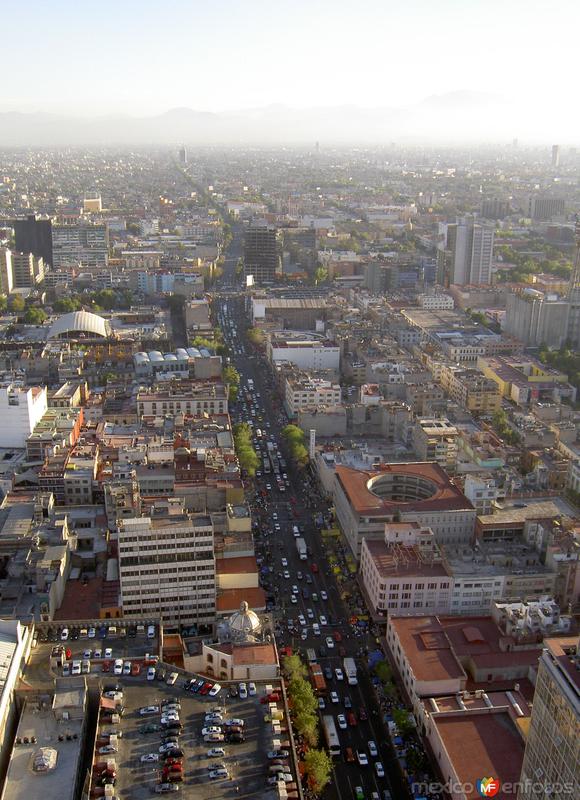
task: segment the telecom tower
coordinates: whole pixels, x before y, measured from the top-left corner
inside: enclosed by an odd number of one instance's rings
[[[568,332],[567,337],[570,341],[572,347],[576,348],[580,347],[580,221],[577,216],[575,230],[576,244],[576,248],[574,264],[570,279],[568,294],[569,309],[568,318]]]

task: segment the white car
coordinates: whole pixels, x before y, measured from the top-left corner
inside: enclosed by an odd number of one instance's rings
[[[166,725],[172,723],[179,722],[180,720],[178,712],[174,711],[169,711],[161,715],[160,721],[162,725]]]
[[[229,775],[226,768],[220,768],[222,769],[211,770],[209,773],[209,780],[224,779],[228,779]]]
[[[103,746],[98,749],[99,754],[110,754],[118,752],[118,747],[115,745],[110,744]]]
[[[204,727],[201,732],[203,736],[206,736],[214,734],[221,734],[222,732],[222,728],[214,725],[209,725],[211,726]]]
[[[209,743],[218,743],[224,741],[224,734],[220,733],[213,733],[204,736],[204,742]]]
[[[71,673],[73,676],[82,674],[81,673],[81,662],[79,661],[74,661],[73,660],[72,665]]]
[[[328,624],[327,618],[323,615],[321,615],[319,619],[319,624],[322,626],[327,626]]]
[[[339,697],[337,693],[333,691],[332,690],[330,694],[331,702],[334,703],[339,703]]]
[[[164,743],[160,745],[159,750],[159,754],[164,754],[169,751],[176,749],[176,745],[175,741],[170,741]]]
[[[114,674],[117,675],[122,675],[123,673],[123,659],[116,659],[114,665]]]
[[[104,658],[108,659],[112,658],[112,654],[113,654],[112,648],[108,647],[104,649]]]
[[[323,697],[319,697],[318,700],[318,706],[320,710],[324,710],[326,708],[326,704],[324,699]]]
[[[88,635],[89,638],[95,638],[96,634],[96,630],[94,627],[90,627],[92,628],[89,628]]]
[[[307,615],[308,619],[313,620],[314,618],[314,613],[312,609],[308,607],[307,611]]]
[[[140,761],[144,763],[153,762],[157,762],[159,759],[159,755],[156,753],[148,753],[150,754],[145,754],[141,756]]]
[[[326,645],[329,649],[334,649],[335,644],[333,638],[331,637],[326,637],[325,641]]]
[[[298,620],[300,625],[303,627],[306,625],[306,620],[303,614],[301,612],[298,616]]]
[[[293,585],[292,588],[292,593],[297,595],[299,594],[299,590],[297,585]]]
[[[83,652],[83,658],[86,659],[90,659],[92,655],[92,653],[91,649],[85,649]]]
[[[346,730],[347,728],[347,722],[346,718],[344,714],[339,714],[338,713],[337,718],[338,725],[341,730]]]
[[[368,766],[368,759],[367,754],[362,751],[358,751],[358,749],[356,754],[359,765],[360,766]]]
[[[237,718],[231,718],[226,720],[225,725],[229,727],[235,726],[238,727],[244,727],[245,723],[243,719]]]
[[[156,676],[155,667],[151,666],[150,666],[147,670],[147,681],[151,681],[155,680],[155,674]]]
[[[371,740],[367,743],[369,751],[369,752],[372,757],[377,757],[378,755],[378,749],[376,744],[375,741]]]
[[[210,724],[214,722],[219,723],[223,723],[223,715],[219,712],[210,712],[205,714],[204,722]]]
[[[248,685],[248,692],[249,696],[255,696],[257,692],[255,683],[251,682]]]
[[[341,669],[339,668],[335,668],[335,670],[334,670],[337,681],[343,681],[344,679],[344,675]]]
[[[248,695],[247,687],[246,683],[240,683],[239,686],[239,695],[240,699],[247,699]]]
[[[385,774],[384,768],[381,762],[376,762],[375,765],[375,770],[378,777],[382,778],[386,775]]]
[[[282,558],[281,561],[282,567],[288,567],[288,561],[286,558]]]
[[[130,661],[126,661],[123,666],[123,675],[127,676],[131,675],[131,671],[132,665]]]
[[[210,697],[214,697],[218,695],[222,688],[220,684],[217,683],[213,685],[213,686],[208,693]]]
[[[292,604],[297,604],[298,602],[297,596],[292,594],[290,599]]]
[[[158,705],[150,705],[152,706],[141,707],[139,710],[139,715],[144,716],[159,713],[160,709]]]
[[[67,641],[69,637],[69,629],[66,627],[62,629],[60,637],[62,642],[63,641]]]
[[[177,672],[172,672],[166,680],[166,684],[169,685],[174,685],[176,682],[179,676]]]
[[[225,754],[225,749],[220,747],[216,747],[218,748],[213,748],[208,750],[207,753],[207,757],[211,758],[224,757],[225,757],[226,753]]]
[[[320,594],[322,600],[327,601],[328,599],[328,595],[326,591],[321,589]]]
[[[95,651],[93,653],[93,658],[96,659],[101,659],[102,657],[102,653],[101,649],[95,649]]]
[[[285,570],[283,573],[283,577],[287,580],[291,579],[290,578],[290,574],[288,570]]]

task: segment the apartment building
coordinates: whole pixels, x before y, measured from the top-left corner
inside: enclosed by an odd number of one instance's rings
[[[14,288],[33,288],[44,279],[44,263],[42,257],[37,257],[32,253],[25,253],[13,251],[11,255],[12,277],[12,284]]]
[[[52,230],[52,244],[53,252],[52,265],[56,270],[68,264],[81,264],[87,267],[104,267],[108,265],[109,255],[109,236],[107,223],[93,223],[82,220],[77,220],[70,224],[53,225]]]
[[[454,473],[457,465],[458,447],[458,429],[450,423],[448,419],[418,418],[412,429],[412,447],[420,460],[436,462],[448,472]]]
[[[439,371],[441,386],[452,400],[474,414],[490,415],[501,409],[501,398],[498,386],[495,382],[481,374],[478,370],[460,367],[455,364],[444,364],[440,365]]]
[[[0,383],[0,439],[3,447],[12,448],[24,448],[28,438],[44,415],[47,409],[47,392],[46,387],[26,387],[19,382],[8,380]]]
[[[545,648],[540,659],[530,725],[522,767],[518,800],[536,800],[547,797],[557,800],[580,796],[580,640],[576,637],[550,638],[544,642]]]
[[[305,375],[298,376],[290,375],[284,379],[284,388],[285,406],[289,417],[293,418],[300,412],[308,408],[315,408],[325,406],[338,406],[341,401],[341,388],[339,384],[326,380],[309,377]]]
[[[208,382],[193,382],[181,381],[166,387],[161,386],[153,390],[145,392],[139,392],[137,396],[137,409],[139,417],[172,415],[179,414],[198,416],[204,413],[211,414],[223,414],[228,412],[228,402],[226,389],[223,384]]]
[[[119,564],[123,613],[125,617],[160,617],[167,628],[174,629],[182,625],[210,626],[215,619],[216,589],[213,524],[209,517],[192,515],[184,511],[183,502],[175,497],[153,504],[149,517],[118,520]]]

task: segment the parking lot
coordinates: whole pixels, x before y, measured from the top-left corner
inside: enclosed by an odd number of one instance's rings
[[[122,737],[118,741],[119,752],[113,755],[117,765],[117,782],[115,793],[121,800],[151,798],[159,779],[162,762],[141,762],[141,757],[148,754],[158,754],[164,735],[163,730],[153,730],[160,724],[160,712],[140,716],[139,709],[149,706],[160,707],[163,701],[178,700],[181,705],[179,715],[183,728],[179,737],[179,747],[183,753],[183,782],[179,783],[181,797],[199,800],[238,797],[268,798],[276,796],[266,785],[268,766],[266,754],[273,744],[268,727],[263,720],[265,706],[260,703],[260,695],[243,700],[229,697],[225,689],[215,698],[183,691],[183,678],[175,688],[156,682],[113,678],[108,683],[122,685],[124,713],[120,725],[99,724],[100,733],[113,729],[122,729]],[[205,714],[214,709],[222,714],[223,719],[238,718],[244,721],[245,742],[238,744],[224,742],[206,743],[202,735]],[[209,780],[209,770],[222,763],[228,771],[228,778]],[[206,754],[213,747],[224,747],[225,756],[210,759]]]

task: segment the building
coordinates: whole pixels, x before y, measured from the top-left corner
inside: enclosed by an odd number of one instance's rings
[[[315,371],[320,370],[331,370],[338,371],[340,366],[340,347],[334,343],[327,340],[323,337],[317,337],[313,335],[307,335],[272,333],[267,339],[267,352],[268,358],[272,364],[282,361],[292,363],[300,369]]]
[[[309,408],[319,408],[339,405],[341,401],[341,388],[339,384],[326,380],[310,377],[306,375],[298,376],[289,375],[285,378],[284,387],[285,408],[290,418],[295,418],[299,412]]]
[[[494,357],[480,357],[477,362],[477,366],[484,376],[495,382],[499,389],[501,396],[521,406],[526,406],[532,403],[561,403],[563,399],[568,398],[574,402],[576,397],[576,389],[568,383],[566,375],[541,363],[532,357],[510,358],[498,356]]]
[[[32,253],[26,253],[14,251],[12,254],[12,264],[13,288],[33,288],[44,279],[44,263],[42,258],[37,257]]]
[[[12,251],[7,248],[0,248],[0,291],[5,295],[11,294],[14,284],[12,261]]]
[[[254,225],[246,230],[244,238],[244,273],[246,280],[252,275],[254,284],[272,283],[281,270],[281,263],[279,250],[278,233],[276,228],[266,224],[261,225]]]
[[[182,500],[172,498],[165,501],[158,501],[152,506],[150,516],[118,520],[119,566],[123,612],[124,617],[138,617],[161,618],[165,626],[170,629],[194,625],[203,630],[214,623],[216,603],[216,589],[213,524],[209,517],[192,515],[184,511]]]
[[[485,198],[481,204],[481,216],[486,219],[493,220],[503,219],[511,213],[510,201],[497,198]]]
[[[560,163],[560,145],[556,144],[552,146],[551,155],[551,166],[554,168],[558,168]]]
[[[176,381],[166,386],[162,385],[156,389],[144,392],[139,392],[137,396],[137,412],[140,417],[173,415],[181,413],[192,416],[223,414],[228,412],[228,401],[226,387],[222,384],[200,382]]]
[[[458,447],[458,429],[445,418],[420,418],[415,421],[412,431],[412,445],[416,455],[422,461],[435,462],[445,469],[449,473],[454,473],[457,465]]]
[[[552,293],[548,294],[532,288],[527,288],[522,291],[508,293],[506,301],[506,312],[503,326],[506,333],[518,339],[528,346],[536,346],[545,345],[551,348],[560,348],[567,337],[569,306],[568,300]]]
[[[343,466],[336,466],[333,494],[337,520],[355,556],[359,559],[363,538],[384,539],[384,525],[395,521],[416,522],[422,527],[431,527],[438,544],[472,542],[475,520],[475,509],[442,468],[437,463],[411,462],[405,463],[382,464],[377,470],[361,470]]]
[[[188,163],[187,149],[185,145],[183,145],[179,150],[179,158],[180,164],[185,165]]]
[[[0,669],[0,764],[4,772],[12,743],[12,738],[17,718],[17,703],[15,697],[15,690],[24,669],[26,661],[29,655],[33,636],[33,627],[23,625],[17,619],[0,619],[0,651],[2,655]]]
[[[53,265],[52,223],[50,218],[32,214],[23,219],[17,219],[12,222],[15,236],[15,249],[20,252],[27,253],[31,253],[38,258],[42,258],[45,265]]]
[[[83,214],[89,214],[93,213],[100,214],[102,211],[102,203],[101,196],[97,193],[93,193],[83,199]]]
[[[47,409],[47,392],[46,387],[25,387],[17,382],[8,381],[0,384],[0,441],[3,447],[24,448],[28,438],[44,415]]]
[[[252,297],[251,302],[252,321],[254,325],[265,326],[273,326],[287,330],[318,330],[317,323],[326,320],[328,303],[326,298],[322,296],[318,297]]]
[[[52,266],[56,269],[73,264],[81,264],[87,267],[107,267],[109,257],[109,238],[108,227],[106,223],[92,223],[85,220],[77,220],[71,224],[65,224],[55,225],[52,229],[52,245],[53,249]]]
[[[546,639],[545,648],[540,659],[530,725],[522,767],[518,800],[537,800],[548,797],[558,800],[580,796],[580,640],[576,637]]]
[[[494,234],[494,227],[477,223],[471,218],[462,218],[456,223],[449,224],[444,227],[445,240],[440,249],[440,263],[441,267],[440,284],[448,286],[455,284],[461,285],[472,284],[491,284],[491,269],[493,256]]]
[[[452,400],[473,414],[480,415],[491,415],[501,408],[501,398],[497,384],[484,376],[476,369],[465,368],[449,364],[442,364],[440,371],[440,380],[443,388]]]
[[[565,198],[546,195],[532,195],[528,198],[527,209],[527,216],[534,221],[549,220],[554,217],[563,215],[565,212]]]
[[[576,227],[576,250],[574,267],[570,279],[568,295],[569,307],[567,329],[567,337],[573,347],[580,348],[580,223]]]
[[[476,509],[478,515],[492,514],[500,493],[497,487],[496,482],[493,478],[476,474],[468,474],[465,478],[464,489],[464,493]]]

